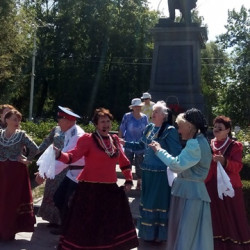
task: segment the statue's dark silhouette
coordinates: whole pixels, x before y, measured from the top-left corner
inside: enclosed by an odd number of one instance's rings
[[[168,4],[170,17],[170,20],[174,22],[175,18],[175,9],[179,9],[182,15],[181,20],[181,22],[183,22],[187,24],[189,24],[192,22],[191,17],[191,10],[196,7],[196,4],[197,0],[168,0]]]

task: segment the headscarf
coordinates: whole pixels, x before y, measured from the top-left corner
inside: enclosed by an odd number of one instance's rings
[[[205,135],[208,127],[207,124],[206,120],[204,116],[201,111],[195,108],[194,108],[187,110],[184,114],[184,119],[191,123],[196,127],[198,133],[198,130]]]

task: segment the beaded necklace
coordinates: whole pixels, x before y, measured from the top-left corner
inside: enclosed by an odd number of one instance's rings
[[[17,131],[12,134],[9,138],[6,138],[6,130],[2,130],[0,136],[0,144],[3,146],[9,146],[13,145],[17,143],[21,140],[22,136],[22,134],[17,132]]]
[[[222,149],[227,143],[229,139],[229,137],[227,137],[227,138],[223,144],[219,147],[217,148],[215,145],[215,141],[212,142],[213,146],[214,149],[218,151]]]
[[[154,126],[153,125],[152,129],[151,129],[146,133],[145,138],[142,138],[142,142],[147,146],[157,137],[161,127],[158,128]]]
[[[107,147],[102,138],[102,137],[96,129],[96,134],[97,134],[101,142],[103,148],[106,154],[110,157],[112,157],[114,155],[115,151],[113,142],[111,137],[108,133],[108,137],[110,142],[109,147]]]

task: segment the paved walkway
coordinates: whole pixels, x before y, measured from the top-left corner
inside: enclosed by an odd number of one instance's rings
[[[49,232],[50,229],[47,226],[48,222],[41,219],[41,217],[37,217],[37,222],[34,233],[17,233],[14,241],[4,242],[0,242],[0,250],[56,250],[59,237],[54,235]],[[140,244],[138,248],[132,249],[134,250],[138,249],[139,250],[151,250],[156,249],[161,250],[165,250],[167,249],[166,244],[158,245],[153,245],[145,242],[141,240],[139,240]]]
[[[7,242],[0,242],[0,250],[52,250],[57,248],[57,244],[59,239],[59,236],[54,235],[49,232],[51,230],[47,226],[49,222],[42,220],[42,217],[36,217],[37,222],[35,226],[35,230],[34,233],[19,233],[15,235],[15,240]],[[129,194],[128,192],[128,197],[130,205],[132,215],[135,220],[139,217],[139,209],[140,195],[140,191],[133,189]],[[161,245],[153,245],[149,243],[143,242],[145,241],[139,239],[140,244],[138,248],[132,249],[134,250],[138,249],[139,250],[151,250],[155,249],[162,250],[167,250],[166,243]],[[34,202],[34,206],[38,209],[40,205],[42,197]],[[119,178],[117,183],[119,186],[124,184],[124,179]],[[136,180],[134,180],[134,188],[136,185]]]

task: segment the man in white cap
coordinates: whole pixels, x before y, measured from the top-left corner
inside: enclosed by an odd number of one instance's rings
[[[63,170],[68,167],[68,170],[65,177],[56,191],[54,196],[54,200],[55,206],[59,209],[62,223],[62,225],[65,220],[66,216],[68,212],[70,200],[71,200],[78,183],[77,177],[82,170],[85,164],[84,156],[82,158],[70,165],[65,164],[60,161],[56,161],[55,170],[55,174],[59,174]],[[76,120],[81,117],[76,114],[71,110],[69,108],[58,106],[59,110],[57,114],[58,125],[60,126],[62,132],[64,132],[64,146],[61,152],[66,152],[72,149],[76,146],[78,140],[84,133],[83,129],[80,126],[76,125]],[[61,228],[57,228],[50,231],[51,233],[56,234],[61,234]],[[40,184],[43,180],[41,176],[37,175],[36,181]]]
[[[141,98],[143,102],[143,105],[141,111],[146,115],[147,115],[149,122],[151,122],[152,114],[153,110],[153,106],[155,103],[151,101],[151,95],[147,92],[145,92]]]

